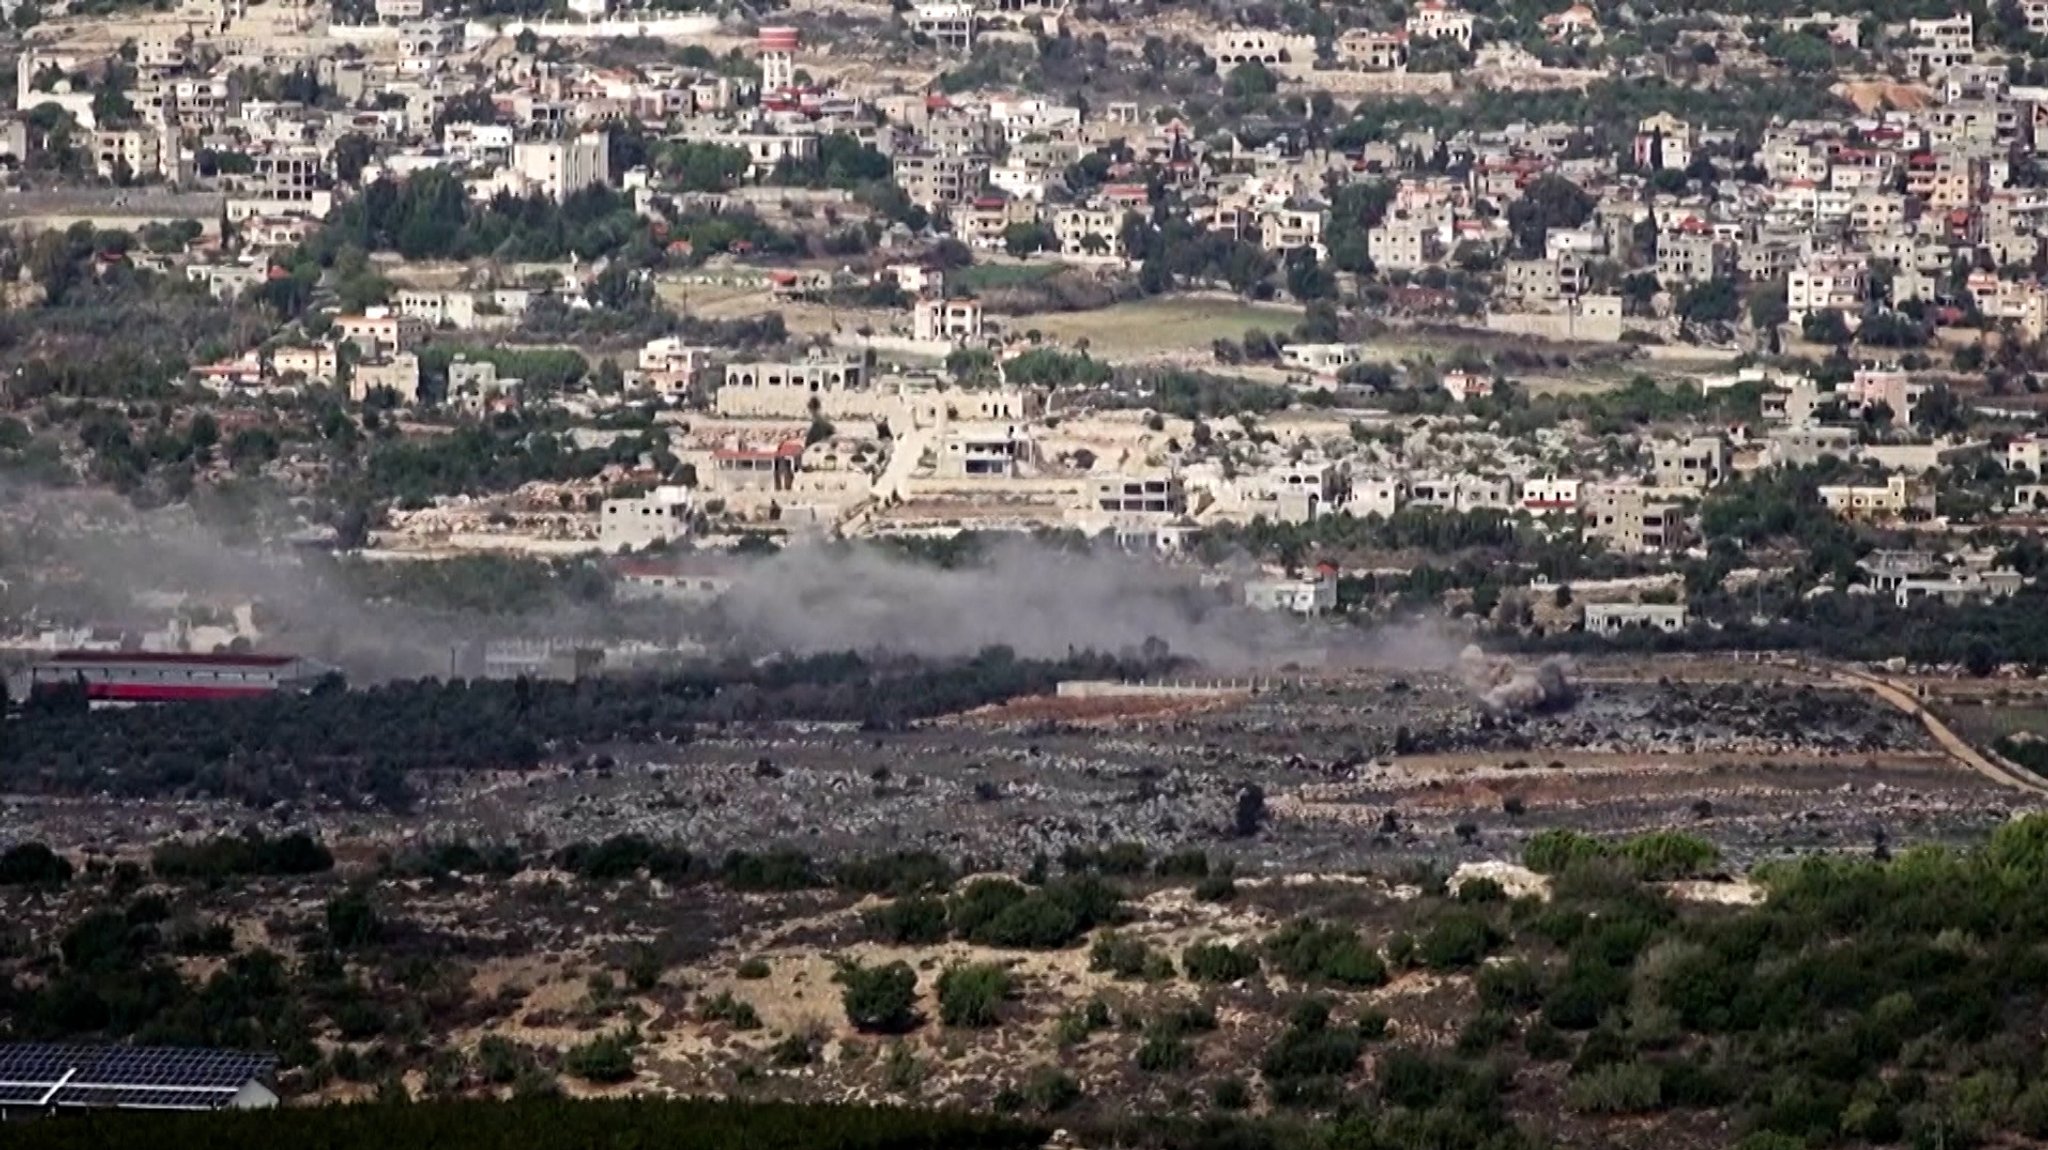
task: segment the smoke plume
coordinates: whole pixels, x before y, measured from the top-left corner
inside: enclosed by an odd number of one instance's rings
[[[201,515],[187,504],[142,511],[109,494],[71,489],[35,489],[27,493],[0,491],[10,505],[0,539],[0,616],[14,633],[85,626],[134,634],[163,628],[172,616],[229,619],[239,610],[253,616],[258,633],[254,649],[302,654],[341,668],[355,681],[448,674],[453,646],[471,641],[601,626],[599,613],[563,601],[549,606],[539,619],[440,610],[364,597],[324,551],[293,546],[286,537],[299,522],[287,506],[259,503],[237,516]]]
[[[588,642],[632,638],[755,655],[887,650],[933,657],[963,656],[999,644],[1027,657],[1058,658],[1072,651],[1131,652],[1158,645],[1218,672],[1267,672],[1290,667],[1456,673],[1488,708],[1499,713],[1567,706],[1572,696],[1568,665],[1554,662],[1526,669],[1467,648],[1438,620],[1364,626],[1247,609],[1235,586],[1206,570],[1107,547],[1075,549],[1019,536],[991,542],[965,565],[947,569],[872,543],[801,543],[765,556],[694,554],[687,565],[724,568],[730,587],[709,607],[661,602],[593,603],[558,594],[523,612],[450,610],[365,597],[361,581],[326,554],[282,541],[301,520],[290,506],[258,505],[233,518],[180,506],[140,512],[115,496],[74,490],[9,491],[0,515],[0,617],[12,631],[80,624],[140,630],[162,628],[171,612],[226,615],[253,605],[261,650],[297,652],[342,667],[354,681],[449,674],[452,648],[501,638]]]
[[[1485,709],[1496,715],[1529,713],[1538,714],[1567,710],[1576,702],[1577,692],[1571,677],[1574,669],[1570,661],[1563,657],[1548,658],[1532,666],[1501,656],[1488,655],[1475,644],[1464,648],[1457,659],[1457,674]]]
[[[1205,584],[1195,571],[1108,549],[1076,551],[1019,538],[995,542],[971,564],[946,569],[866,545],[797,545],[742,567],[716,611],[728,635],[749,648],[764,651],[804,652],[885,649],[930,656],[964,655],[993,645],[1009,646],[1025,657],[1059,657],[1072,650],[1123,651],[1163,642],[1176,653],[1220,670],[1322,664],[1329,655],[1328,628],[1312,629],[1297,619],[1247,610],[1223,587]]]

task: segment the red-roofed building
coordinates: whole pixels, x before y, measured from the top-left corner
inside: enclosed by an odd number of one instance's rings
[[[682,555],[658,560],[620,560],[612,566],[617,579],[617,594],[623,599],[659,599],[672,602],[709,603],[733,587],[735,576],[732,564],[700,555]]]
[[[786,440],[772,447],[735,446],[716,449],[712,454],[718,490],[726,492],[755,491],[788,491],[793,487],[795,474],[800,467],[805,445],[801,440]]]
[[[197,654],[130,651],[65,651],[30,667],[30,692],[41,694],[79,686],[92,701],[125,703],[218,700],[257,697],[282,691],[307,691],[333,669],[293,655]]]
[[[1143,184],[1122,183],[1106,185],[1102,191],[1102,198],[1110,204],[1122,209],[1143,211],[1150,207],[1150,192],[1148,187]]]
[[[980,196],[954,214],[955,230],[962,242],[978,250],[1000,251],[1005,245],[1006,234],[1011,225],[1036,223],[1038,216],[1036,206],[1029,201],[1009,199],[998,196]]]
[[[216,392],[225,392],[235,388],[259,386],[265,380],[261,358],[253,351],[242,356],[192,368],[191,375],[194,381]]]

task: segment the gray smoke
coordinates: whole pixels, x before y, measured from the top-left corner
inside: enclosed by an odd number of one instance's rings
[[[1268,672],[1289,669],[1378,669],[1413,673],[1450,670],[1459,646],[1438,621],[1422,621],[1361,626],[1333,619],[1312,620],[1244,607],[1237,578],[1104,545],[1076,550],[1017,535],[993,542],[971,563],[947,570],[873,545],[797,545],[742,566],[716,612],[728,637],[750,651],[808,653],[839,650],[892,650],[932,656],[964,655],[1001,644],[1026,657],[1057,658],[1071,651],[1126,652],[1157,640],[1177,654],[1218,672]]]
[[[690,562],[730,567],[732,588],[709,610],[661,603],[590,604],[559,595],[524,613],[435,610],[409,603],[367,599],[330,556],[282,541],[303,519],[289,505],[263,504],[230,518],[180,505],[141,513],[116,496],[70,489],[0,492],[0,619],[14,632],[46,625],[87,624],[139,630],[164,626],[172,602],[219,612],[253,604],[263,649],[299,653],[340,666],[355,681],[449,674],[452,647],[498,639],[709,641],[714,648],[757,655],[886,650],[934,657],[961,656],[1000,644],[1026,657],[1057,658],[1073,651],[1135,652],[1157,643],[1218,672],[1280,671],[1289,668],[1372,668],[1412,673],[1450,670],[1457,665],[1458,642],[1437,622],[1359,626],[1247,609],[1235,585],[1199,568],[1106,547],[1075,549],[1017,536],[992,543],[971,563],[948,570],[874,544],[798,544],[764,557],[696,555]]]
[[[1578,695],[1571,676],[1575,669],[1568,658],[1549,657],[1531,666],[1507,657],[1487,654],[1476,645],[1464,647],[1457,660],[1457,674],[1485,709],[1496,715],[1555,712],[1570,709]]]
[[[186,504],[139,512],[119,497],[89,490],[40,489],[0,492],[10,503],[0,540],[0,611],[10,632],[88,626],[136,633],[163,627],[172,615],[229,618],[237,608],[251,608],[260,635],[255,649],[299,653],[342,668],[356,681],[448,674],[453,646],[483,639],[598,626],[605,622],[589,609],[553,602],[537,618],[434,610],[410,604],[370,600],[348,583],[330,555],[288,543],[289,530],[303,525],[289,506],[260,502],[235,516],[202,515]]]
[[[1073,551],[1018,537],[997,542],[969,565],[946,569],[866,545],[798,545],[747,563],[719,605],[718,614],[731,637],[752,650],[803,653],[838,650],[891,650],[930,656],[964,655],[994,645],[1008,646],[1024,657],[1056,658],[1076,649],[1118,653],[1158,642],[1214,668],[1247,669],[1323,663],[1329,643],[1297,619],[1245,610],[1226,587],[1205,585],[1195,571],[1108,549]]]

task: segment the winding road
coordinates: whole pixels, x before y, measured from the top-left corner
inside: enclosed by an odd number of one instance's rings
[[[1970,768],[1998,784],[2039,796],[2048,796],[2048,783],[1994,755],[1986,755],[1966,741],[1915,696],[1913,692],[1894,681],[1865,671],[1836,666],[1825,669],[1835,682],[1868,690],[1885,702],[1918,720],[1944,750]]]

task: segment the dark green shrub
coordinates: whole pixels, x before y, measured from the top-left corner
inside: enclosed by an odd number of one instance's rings
[[[1070,876],[1088,873],[1124,877],[1143,875],[1148,867],[1148,855],[1141,843],[1121,842],[1102,848],[1070,847],[1063,853],[1060,860],[1063,868]]]
[[[1124,918],[1121,892],[1098,878],[1086,875],[1050,882],[1038,889],[1028,889],[1008,879],[979,879],[949,904],[949,918],[956,936],[982,945],[1026,949],[1053,949],[1070,945],[1098,926],[1114,924]]]
[[[613,881],[631,878],[643,870],[655,877],[673,880],[691,875],[695,861],[687,851],[659,844],[642,835],[623,834],[595,843],[575,843],[565,848],[557,855],[557,862],[563,868],[588,881]],[[161,862],[157,866],[161,874]]]
[[[1719,849],[1711,842],[1698,836],[1673,831],[1657,831],[1634,837],[1623,843],[1619,851],[1634,867],[1642,880],[1655,882],[1692,878],[1709,872],[1720,864]]]
[[[1543,1062],[1564,1060],[1572,1056],[1572,1044],[1565,1035],[1546,1019],[1540,1017],[1528,1026],[1524,1035],[1524,1050],[1532,1060]]]
[[[1154,981],[1172,977],[1173,971],[1170,959],[1140,939],[1116,932],[1108,932],[1097,937],[1090,950],[1089,970],[1097,972],[1108,973],[1118,978]]]
[[[763,854],[735,851],[728,853],[721,867],[721,878],[733,890],[752,892],[789,892],[816,888],[827,884],[807,854],[789,849],[778,849]]]
[[[1055,1068],[1043,1068],[1032,1075],[1023,1092],[1023,1100],[1033,1109],[1042,1114],[1054,1114],[1069,1108],[1083,1098],[1083,1091],[1077,1082],[1067,1074]]]
[[[849,1019],[856,1028],[864,1032],[889,1034],[906,1032],[917,1025],[916,998],[917,974],[906,964],[899,961],[876,967],[849,965],[842,968],[835,978],[843,985],[842,1001]]]
[[[623,1034],[606,1034],[571,1049],[564,1056],[563,1067],[571,1075],[592,1082],[610,1084],[628,1081],[636,1075],[631,1040]]]
[[[1198,848],[1163,856],[1154,864],[1154,874],[1162,878],[1203,880],[1210,876],[1211,869],[1207,854]]]
[[[974,939],[999,915],[1025,899],[1029,892],[1025,886],[1007,878],[981,878],[973,881],[946,902],[947,921],[955,935],[964,939]]]
[[[1456,970],[1478,965],[1502,939],[1500,934],[1487,919],[1474,912],[1463,910],[1450,910],[1441,913],[1421,941],[1419,953],[1425,965],[1435,970]]]
[[[954,868],[930,851],[903,852],[842,862],[833,869],[833,883],[841,888],[864,894],[904,897],[942,892],[951,886],[956,876]]]
[[[1380,1059],[1378,1088],[1381,1099],[1387,1104],[1422,1111],[1431,1109],[1458,1089],[1466,1081],[1463,1072],[1451,1062],[1408,1050],[1393,1050]]]
[[[1479,1013],[1462,1029],[1456,1043],[1456,1050],[1460,1055],[1473,1056],[1486,1054],[1512,1034],[1513,1024],[1509,1017],[1499,1011],[1487,1010]]]
[[[485,1082],[494,1085],[510,1085],[532,1064],[531,1056],[522,1048],[501,1036],[489,1035],[480,1041],[476,1054],[478,1072]]]
[[[1580,862],[1607,857],[1611,850],[1604,842],[1591,836],[1565,829],[1552,829],[1540,832],[1530,838],[1523,851],[1522,862],[1530,869],[1545,875],[1558,875]]]
[[[1261,964],[1258,955],[1249,948],[1233,947],[1218,943],[1199,943],[1188,946],[1183,952],[1181,966],[1191,981],[1207,983],[1231,983],[1254,976],[1259,972]]]
[[[304,832],[297,832],[272,840],[253,828],[240,835],[218,837],[198,842],[169,842],[152,851],[151,869],[165,881],[191,881],[218,882],[228,878],[264,875],[304,875],[330,871],[334,864],[332,853]]]
[[[1638,1114],[1656,1110],[1661,1102],[1661,1079],[1655,1067],[1640,1061],[1606,1065],[1583,1076],[1574,1077],[1567,1086],[1566,1105],[1579,1113],[1611,1115]]]
[[[1000,1019],[1000,1007],[1014,992],[1013,980],[1007,970],[994,964],[974,964],[954,967],[941,974],[936,986],[940,1018],[945,1025],[954,1027],[983,1028],[996,1025]]]
[[[899,899],[863,913],[863,922],[869,931],[880,939],[899,945],[931,945],[944,941],[948,934],[949,926],[947,904],[936,897],[918,896]]]
[[[1543,999],[1543,990],[1539,976],[1529,964],[1519,959],[1487,963],[1480,970],[1475,981],[1481,1005],[1491,1009],[1520,1011],[1536,1007]]]
[[[328,939],[336,948],[347,949],[367,946],[382,937],[385,927],[364,890],[354,889],[330,898],[323,909]]]
[[[1573,1031],[1589,1030],[1598,1024],[1606,1012],[1624,1003],[1628,994],[1627,977],[1619,971],[1603,964],[1574,962],[1544,999],[1543,1016],[1550,1024],[1562,1030]]]
[[[759,1029],[761,1022],[755,1008],[750,1004],[727,993],[722,993],[709,1000],[703,1005],[702,1012],[707,1021],[723,1022],[735,1030],[744,1031]]]
[[[1363,1052],[1364,1040],[1356,1029],[1340,1027],[1305,1029],[1297,1027],[1282,1034],[1261,1058],[1261,1072],[1269,1080],[1281,1080],[1344,1076],[1354,1070]]]
[[[1193,1064],[1193,1050],[1175,1033],[1156,1031],[1148,1035],[1137,1051],[1136,1060],[1140,1069],[1150,1073],[1172,1072],[1186,1069]]]
[[[1265,948],[1275,967],[1290,977],[1308,980],[1319,980],[1350,987],[1366,988],[1383,985],[1387,978],[1386,965],[1376,951],[1366,945],[1352,929],[1304,918],[1294,920],[1266,940]]]
[[[1483,877],[1475,877],[1467,880],[1459,885],[1456,897],[1458,902],[1469,905],[1505,902],[1507,897],[1505,889],[1497,880]]]
[[[0,855],[0,886],[61,886],[71,879],[74,871],[70,862],[39,841],[14,845]]]

